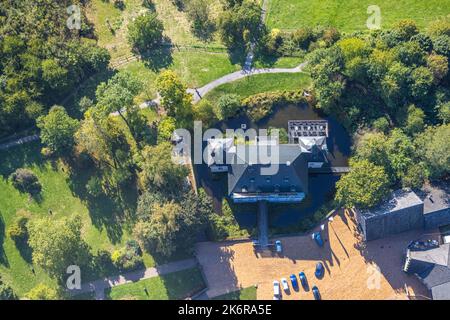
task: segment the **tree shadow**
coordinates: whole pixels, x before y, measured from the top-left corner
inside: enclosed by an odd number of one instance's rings
[[[114,244],[119,243],[123,235],[123,227],[124,221],[128,218],[135,212],[137,199],[137,187],[127,186],[125,192],[121,191],[121,195],[120,199],[112,199],[110,196],[103,193],[95,197],[91,196],[86,190],[86,186],[90,178],[96,174],[94,167],[72,170],[68,182],[70,188],[73,194],[84,202],[88,209],[92,224],[99,230],[106,230],[109,240]]]
[[[29,264],[32,264],[32,249],[28,244],[28,237],[27,237],[23,239],[19,239],[15,241],[15,245],[20,254],[24,261],[25,261]]]
[[[4,243],[5,235],[6,231],[5,230],[5,223],[3,217],[3,216],[0,212],[0,265],[4,265],[5,267],[9,267],[9,263],[5,252],[3,247]]]
[[[157,48],[144,52],[140,52],[140,57],[146,67],[155,72],[159,72],[162,69],[169,67],[173,63],[173,59],[172,55],[173,47],[170,39],[166,37],[163,41],[163,44]]]
[[[243,66],[244,68],[247,55],[247,51],[245,47],[243,46],[235,46],[237,47],[229,48],[228,51],[228,55],[231,63],[234,64],[239,64],[242,68]]]

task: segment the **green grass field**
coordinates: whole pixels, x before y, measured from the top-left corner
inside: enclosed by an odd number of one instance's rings
[[[236,94],[243,98],[259,93],[281,90],[294,90],[308,87],[310,84],[310,76],[304,73],[280,73],[276,74],[261,74],[252,76],[242,79],[217,87],[206,95],[205,98],[213,102],[217,101],[219,97],[225,94]]]
[[[257,300],[257,288],[254,286],[246,288],[240,290],[223,295],[213,298],[213,300]]]
[[[313,27],[317,25],[327,25],[336,27],[343,31],[349,32],[357,30],[363,30],[367,29],[366,22],[368,18],[367,9],[369,5],[377,5],[381,8],[382,24],[382,28],[388,28],[401,19],[414,19],[420,27],[424,27],[431,21],[439,17],[445,16],[450,14],[450,0],[431,0],[427,1],[411,0],[399,0],[395,1],[387,0],[371,1],[365,0],[270,0],[268,12],[266,20],[269,28],[292,29],[308,26]]]
[[[199,268],[194,268],[144,280],[138,282],[121,285],[105,290],[105,295],[107,299],[116,300],[170,300],[182,299],[201,290],[205,287]],[[148,290],[146,294],[145,288]]]

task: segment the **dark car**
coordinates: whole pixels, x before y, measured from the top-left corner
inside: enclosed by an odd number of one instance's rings
[[[316,265],[315,276],[318,278],[322,278],[324,274],[324,267],[322,263],[323,262],[318,262]]]
[[[293,289],[296,290],[298,289],[298,284],[297,279],[295,275],[296,274],[291,274],[290,277],[291,284]]]
[[[304,272],[300,272],[299,274],[299,278],[303,288],[307,288],[308,286],[308,284],[306,276]]]
[[[313,236],[315,241],[319,247],[323,247],[324,243],[324,241],[323,240],[320,232],[315,232]]]
[[[318,286],[314,286],[312,289],[312,290],[315,300],[321,300],[321,296],[318,288],[316,287]]]

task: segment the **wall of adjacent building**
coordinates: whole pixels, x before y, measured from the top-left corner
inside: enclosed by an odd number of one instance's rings
[[[381,238],[391,234],[395,234],[411,230],[423,228],[424,224],[423,209],[423,204],[419,204],[417,205],[380,215],[367,215],[363,214],[359,211],[356,211],[357,219],[365,240],[368,241]]]

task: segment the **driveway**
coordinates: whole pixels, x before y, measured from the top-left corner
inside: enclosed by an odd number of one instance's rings
[[[258,299],[273,299],[272,281],[284,277],[288,278],[291,273],[305,272],[310,287],[317,285],[321,293],[323,299],[360,299],[364,300],[379,299],[407,299],[405,286],[411,294],[422,296],[428,294],[425,288],[415,277],[406,275],[402,270],[404,252],[409,242],[420,237],[424,231],[413,231],[366,243],[360,240],[353,218],[348,212],[340,212],[333,217],[334,221],[326,223],[323,233],[325,244],[323,248],[319,248],[311,238],[311,234],[281,238],[285,256],[278,256],[269,251],[256,254],[250,241],[218,243],[204,242],[197,245],[198,259],[203,268],[209,288],[206,294],[211,297],[254,285],[258,286],[257,295]],[[283,299],[314,299],[311,291],[299,290],[283,294]],[[315,278],[314,273],[315,265],[319,260],[325,265],[325,276],[320,280]]]

